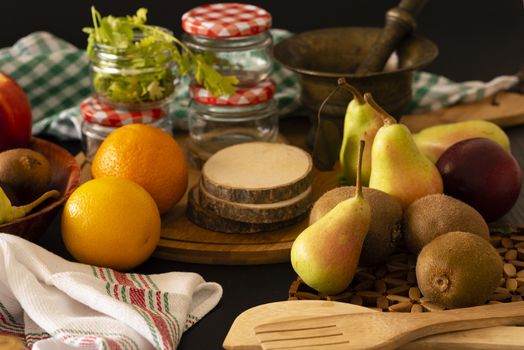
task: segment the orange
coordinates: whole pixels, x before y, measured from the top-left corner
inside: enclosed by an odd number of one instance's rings
[[[149,192],[155,201],[161,214],[166,212],[182,198],[188,186],[188,176],[187,163],[180,147],[173,137],[160,129],[142,124],[130,124],[117,129],[108,136],[101,144],[93,160],[92,167],[92,174],[94,178],[109,176],[123,177],[136,182]]]
[[[160,238],[161,221],[157,206],[152,197],[141,186],[127,179],[111,177],[105,177],[88,181],[77,188],[71,195],[65,204],[62,216],[61,227],[63,241],[67,249],[76,260],[83,263],[111,268],[123,271],[134,268],[146,260],[152,253],[157,245]]]

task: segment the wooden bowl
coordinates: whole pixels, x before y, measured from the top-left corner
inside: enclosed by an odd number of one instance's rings
[[[53,172],[49,190],[54,189],[59,191],[62,195],[57,199],[48,199],[24,217],[0,225],[0,232],[13,234],[32,241],[36,240],[45,233],[48,227],[58,212],[60,207],[67,199],[74,190],[79,186],[80,174],[80,169],[74,157],[65,149],[51,142],[39,138],[33,137],[28,147],[46,156],[50,163]]]

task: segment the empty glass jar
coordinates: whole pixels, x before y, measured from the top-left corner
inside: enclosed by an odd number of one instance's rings
[[[267,79],[254,86],[237,88],[235,95],[215,97],[198,85],[192,85],[190,89],[192,99],[188,119],[188,123],[190,139],[188,145],[194,162],[197,166],[219,150],[228,146],[244,142],[257,141],[273,142],[277,140],[278,134],[278,110],[276,102],[273,98],[275,85],[271,80]]]
[[[239,81],[239,85],[247,85],[256,84],[267,78],[272,67],[272,38],[269,32],[272,21],[271,15],[265,10],[253,5],[234,3],[220,3],[200,6],[185,13],[182,17],[182,27],[186,33],[182,37],[183,42],[191,49],[197,52],[210,52],[216,57],[214,68],[224,75],[235,75]]]

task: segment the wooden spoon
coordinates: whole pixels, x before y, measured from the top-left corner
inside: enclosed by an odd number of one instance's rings
[[[512,303],[480,306],[468,308],[437,312],[419,313],[371,313],[345,314],[315,317],[301,320],[292,320],[268,323],[255,327],[255,332],[263,350],[292,349],[328,349],[332,350],[373,349],[393,349],[419,338],[436,334],[502,325],[514,325],[524,323],[524,301]]]
[[[346,303],[316,300],[302,300],[300,301],[286,301],[276,302],[260,305],[249,309],[240,314],[233,323],[223,343],[225,349],[237,350],[262,349],[256,336],[254,328],[264,323],[281,321],[306,319],[322,315],[330,315],[360,313],[371,313],[376,311],[367,308]],[[522,349],[524,345],[524,327],[500,326],[431,336],[417,340],[401,347],[402,350],[427,349],[435,350],[454,349],[481,349],[485,350],[492,349]]]

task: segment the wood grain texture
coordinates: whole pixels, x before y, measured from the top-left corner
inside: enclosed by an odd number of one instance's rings
[[[407,125],[412,132],[417,132],[426,127],[442,124],[478,119],[490,121],[502,127],[514,126],[524,123],[524,95],[510,92],[502,92],[492,96],[488,97],[476,102],[461,104],[452,106],[432,112],[402,116],[400,120],[403,124]]]
[[[248,223],[267,224],[280,221],[290,220],[307,212],[312,204],[312,190],[310,186],[303,192],[292,198],[282,201],[264,204],[256,204],[238,203],[221,199],[207,192],[201,182],[199,187],[200,203],[202,207],[219,215],[220,216],[230,220],[235,220]]]
[[[319,315],[330,315],[375,312],[371,309],[346,303],[313,300],[307,301],[293,301],[285,301],[263,304],[249,309],[240,314],[234,321],[223,343],[223,347],[228,350],[262,349],[256,337],[254,329],[259,325],[270,322],[307,319]],[[406,350],[424,349],[439,350],[457,349],[462,350],[474,350],[521,349],[524,345],[524,327],[504,326],[494,327],[443,334],[426,337],[404,345],[399,349]]]
[[[187,199],[187,194],[174,208],[162,216],[162,226],[161,239],[154,255],[163,258],[186,262],[213,264],[240,265],[273,263],[289,261],[289,256],[292,243],[298,234],[307,227],[307,218],[298,223],[275,231],[249,234],[237,234],[216,232],[199,227],[190,221],[185,214]],[[337,172],[320,172],[313,170],[313,201],[320,197],[323,193],[337,185]],[[191,167],[189,181],[191,187],[197,184],[199,180],[199,171]]]
[[[342,350],[361,349],[370,349],[379,350],[394,349],[420,338],[444,333],[497,326],[522,324],[524,320],[524,302],[488,305],[430,313],[388,313],[372,312],[368,313],[328,315],[321,313],[315,317],[299,320],[290,320],[275,322],[269,322],[255,327],[255,333],[263,349],[277,349],[289,346],[308,348],[313,345],[323,349],[338,349]]]
[[[202,228],[225,233],[244,234],[248,234],[274,231],[297,223],[305,219],[307,213],[300,215],[288,220],[266,223],[252,223],[226,219],[202,207],[200,203],[200,196],[199,192],[200,186],[195,186],[189,190],[186,211],[186,215],[189,220]]]
[[[213,196],[230,202],[256,204],[269,204],[294,198],[308,189],[311,184],[312,159],[308,153],[298,147],[277,143],[252,142],[236,145],[220,151],[211,157],[203,166],[201,184],[205,191]]]
[[[274,231],[251,234],[235,234],[215,232],[201,228],[189,221],[185,215],[187,200],[187,195],[171,210],[162,217],[162,226],[161,239],[154,255],[161,258],[194,263],[234,265],[247,265],[276,263],[289,261],[289,256],[292,243],[298,234],[307,227],[307,219],[288,227]],[[306,150],[306,136],[311,124],[304,118],[283,118],[280,123],[280,129],[285,138],[280,139]],[[312,182],[313,200],[319,198],[324,192],[337,186],[337,171],[323,172],[312,169]],[[193,167],[189,167],[189,188],[197,184],[200,177],[200,171]],[[174,135],[181,145],[183,149],[187,149],[186,144],[187,134]]]

